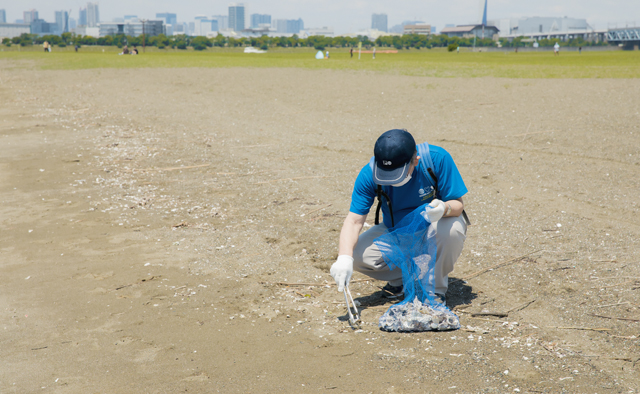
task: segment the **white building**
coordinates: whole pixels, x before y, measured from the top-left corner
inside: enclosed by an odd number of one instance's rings
[[[0,39],[5,38],[10,38],[17,37],[24,33],[29,34],[31,30],[29,24],[8,23],[0,23]]]
[[[310,36],[325,36],[332,37],[334,36],[334,32],[333,27],[324,27],[320,28],[307,28],[300,31],[300,37],[302,38],[306,38]]]
[[[367,29],[365,30],[361,30],[355,33],[344,34],[344,36],[351,37],[366,36],[369,40],[374,41],[379,37],[388,36],[403,36],[399,33],[394,33],[386,32],[375,29]]]
[[[229,27],[229,18],[228,16],[220,15],[214,15],[209,19],[217,21],[218,27],[218,31],[223,30],[227,30]]]
[[[100,37],[100,29],[101,28],[97,27],[77,26],[73,31],[73,33],[79,36],[88,36],[97,38]]]
[[[565,33],[570,34],[573,32],[593,30],[588,24],[586,19],[546,17],[527,17],[525,18],[508,18],[492,20],[487,21],[487,25],[497,27],[500,31],[500,37],[513,36],[528,36],[534,34],[552,34]]]
[[[209,33],[213,31],[217,31],[218,25],[214,30],[212,20],[207,17],[203,15],[195,16],[195,20],[193,32],[191,34],[195,36],[205,36]],[[217,25],[217,20],[215,24]]]

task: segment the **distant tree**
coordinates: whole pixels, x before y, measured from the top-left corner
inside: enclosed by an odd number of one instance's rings
[[[64,43],[69,44],[73,42],[73,34],[69,32],[66,32],[61,34],[61,38]]]
[[[191,46],[195,49],[193,50],[201,51],[207,48],[207,46],[211,46],[211,43],[206,37],[202,36],[196,36],[198,37],[194,37],[191,41]]]

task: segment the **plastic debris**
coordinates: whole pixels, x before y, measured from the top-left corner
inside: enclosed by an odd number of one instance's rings
[[[381,251],[384,260],[391,269],[401,269],[405,296],[403,301],[390,307],[379,320],[379,326],[382,330],[399,332],[452,330],[460,328],[459,318],[444,305],[435,300],[435,278],[434,274],[437,251],[436,247],[435,230],[424,213],[426,209],[432,209],[425,204],[409,214],[387,233],[379,237],[374,241]]]

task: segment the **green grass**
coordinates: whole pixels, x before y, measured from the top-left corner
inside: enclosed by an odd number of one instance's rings
[[[518,78],[640,78],[640,51],[609,51],[574,53],[565,51],[558,57],[549,52],[528,53],[500,52],[463,52],[459,54],[438,50],[409,50],[394,54],[377,53],[377,59],[373,60],[370,54],[363,54],[360,61],[355,53],[353,60],[346,49],[330,49],[331,60],[315,60],[313,49],[274,49],[265,54],[243,54],[240,49],[210,49],[203,52],[149,49],[139,56],[117,56],[118,49],[114,47],[103,48],[99,47],[83,48],[76,54],[72,48],[55,48],[53,53],[43,53],[38,47],[18,50],[14,47],[0,51],[0,61],[14,63],[22,67],[33,67],[48,70],[69,70],[103,68],[177,68],[194,67],[217,68],[238,67],[261,68],[293,68],[368,71],[406,75],[445,77],[493,77]]]

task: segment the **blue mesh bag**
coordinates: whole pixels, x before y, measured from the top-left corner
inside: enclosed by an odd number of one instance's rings
[[[436,243],[435,230],[428,220],[425,209],[432,209],[424,204],[406,216],[394,227],[387,233],[377,238],[374,242],[381,252],[384,260],[391,270],[399,268],[402,272],[404,291],[404,301],[393,305],[379,318],[379,326],[382,330],[401,332],[428,331],[438,331],[460,329],[459,318],[445,306],[434,300],[435,290],[435,283]]]

